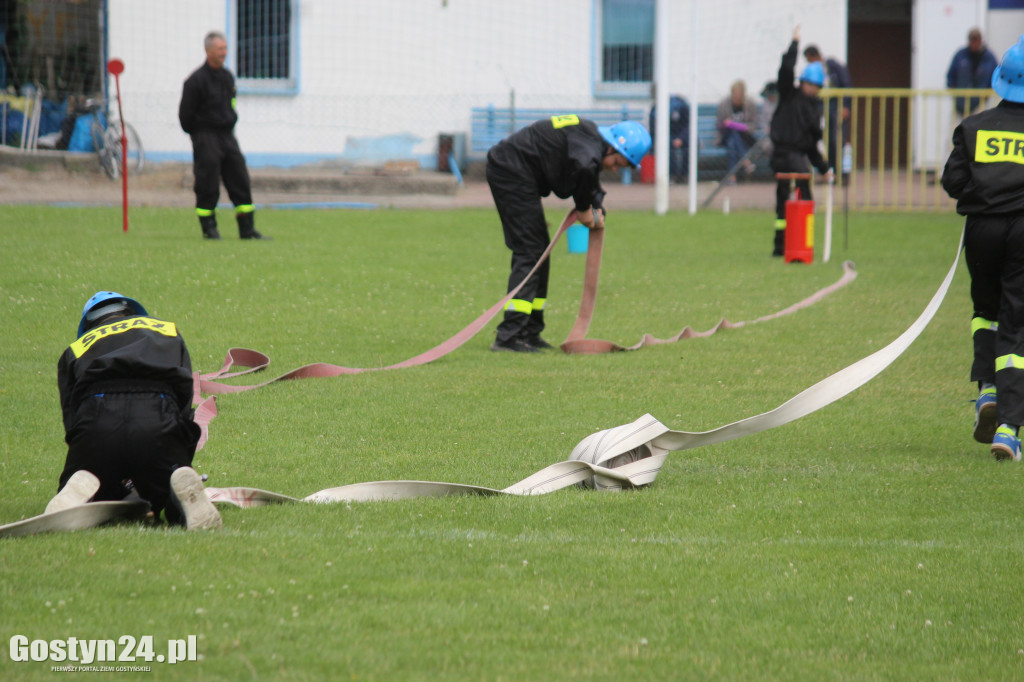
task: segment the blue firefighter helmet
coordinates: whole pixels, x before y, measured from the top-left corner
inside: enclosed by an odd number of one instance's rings
[[[993,72],[991,86],[1001,98],[1012,102],[1024,103],[1024,35],[1005,53],[1001,62]]]
[[[652,141],[650,133],[640,124],[634,121],[623,121],[610,126],[599,126],[598,129],[603,138],[615,151],[619,153],[635,168],[639,166],[642,159],[650,149]]]
[[[801,74],[799,80],[810,83],[819,87],[823,86],[825,82],[825,72],[821,62],[812,62],[807,65]]]
[[[100,291],[93,295],[84,305],[78,331],[78,337],[82,336],[87,330],[94,326],[96,321],[112,313],[119,312],[130,315],[148,315],[147,311],[138,301],[118,293],[110,291]]]

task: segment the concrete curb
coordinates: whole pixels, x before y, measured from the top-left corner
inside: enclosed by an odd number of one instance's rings
[[[495,207],[486,182],[471,175],[462,185],[449,173],[385,167],[316,165],[290,168],[250,168],[254,203],[262,206],[287,204],[292,208],[307,204],[329,208],[347,203],[389,208],[449,209],[473,207],[491,209]],[[69,204],[119,206],[121,202],[121,183],[109,180],[102,172],[95,154],[51,151],[25,152],[0,147],[0,204]],[[129,177],[129,205],[136,206],[194,207],[192,164],[178,163],[148,164],[141,175]],[[708,209],[700,209],[701,202],[717,187],[715,182],[697,184],[698,211],[748,210],[771,211],[774,205],[774,183],[743,183],[723,188]],[[627,185],[606,178],[606,207],[610,214],[623,210],[654,211],[655,185],[634,182]],[[669,209],[674,213],[689,212],[689,187],[684,184],[669,185]],[[570,201],[548,196],[544,203],[553,210],[566,211]],[[227,202],[226,194],[222,192],[221,200]]]

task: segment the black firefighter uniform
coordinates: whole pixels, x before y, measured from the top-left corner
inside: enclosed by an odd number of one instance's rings
[[[540,120],[502,140],[490,150],[487,157],[486,176],[501,220],[506,246],[512,251],[511,268],[507,291],[513,290],[535,266],[550,242],[541,198],[553,193],[560,198],[573,198],[577,211],[600,210],[605,193],[598,179],[607,145],[594,122],[572,115],[562,115]],[[545,262],[509,303],[497,331],[497,342],[504,343],[516,338],[528,342],[544,329],[543,311],[548,291],[549,261]]]
[[[174,323],[143,316],[122,319],[89,330],[67,348],[58,361],[58,384],[68,453],[58,486],[62,489],[74,472],[84,468],[97,476],[102,484],[94,500],[122,500],[129,492],[126,482],[130,480],[138,494],[150,503],[156,515],[165,508],[169,523],[180,521],[176,505],[167,506],[172,470],[191,465],[201,430],[193,420],[193,382],[190,358],[185,344]]]
[[[942,184],[949,195],[957,200],[957,212],[965,217],[965,258],[971,277],[971,293],[974,309],[972,324],[974,358],[971,381],[996,383],[998,399],[998,423],[1024,425],[1024,104],[1003,100],[995,107],[964,119],[955,129],[953,137],[954,146],[943,171]]]
[[[191,136],[193,151],[194,190],[196,197],[196,213],[206,229],[205,219],[215,225],[215,210],[218,202],[221,179],[235,208],[240,230],[243,234],[252,233],[254,206],[252,202],[250,178],[245,160],[233,131],[238,118],[235,108],[236,88],[233,74],[226,68],[213,68],[206,62],[185,80],[179,107],[179,121],[182,129]]]

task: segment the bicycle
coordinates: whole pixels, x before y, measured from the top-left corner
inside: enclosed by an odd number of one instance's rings
[[[104,114],[105,102],[101,100],[87,100],[86,106],[94,118],[90,126],[90,134],[102,168],[111,180],[117,180],[122,174],[122,134],[120,121],[115,120],[108,123]],[[125,162],[128,172],[135,174],[141,173],[145,162],[145,156],[140,137],[131,124],[125,122],[125,130],[127,137],[127,148]]]

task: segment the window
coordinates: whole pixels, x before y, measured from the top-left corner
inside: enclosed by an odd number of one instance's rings
[[[250,92],[294,92],[297,88],[297,11],[296,0],[236,0],[234,4],[235,14],[234,61],[239,90]]]
[[[653,77],[653,69],[655,13],[655,0],[599,0],[600,72],[596,90],[601,94],[648,95]]]

